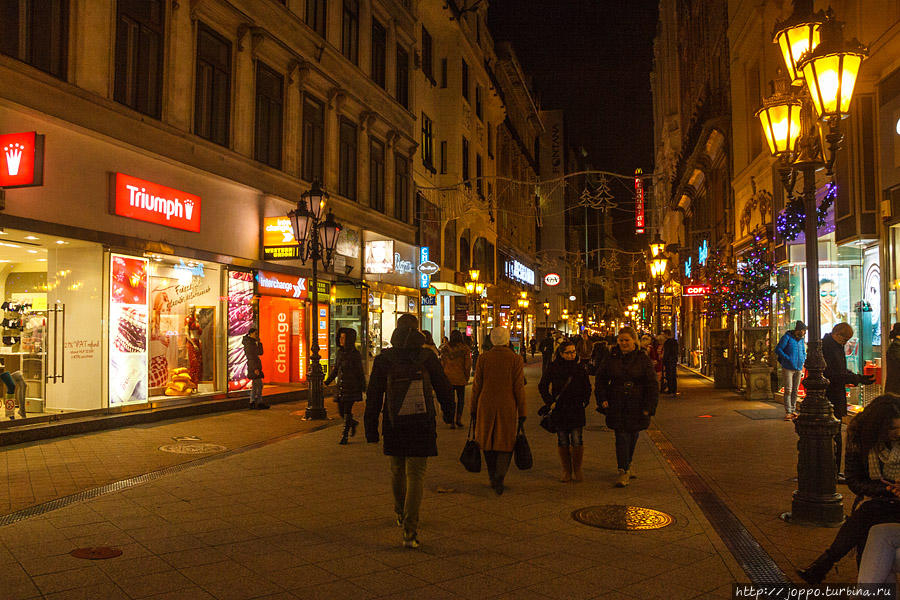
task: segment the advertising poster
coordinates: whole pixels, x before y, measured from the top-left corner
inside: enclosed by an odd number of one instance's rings
[[[242,340],[252,326],[254,318],[252,302],[253,298],[253,275],[248,272],[230,271],[228,275],[228,334],[227,341],[228,355],[227,360],[228,390],[233,391],[249,389],[250,385],[247,370],[247,360],[243,349]]]
[[[392,273],[394,270],[394,244],[393,240],[375,240],[366,242],[365,251],[365,272],[368,274],[381,274]]]
[[[110,406],[146,402],[148,395],[148,339],[148,259],[112,254],[110,274],[110,343],[109,400]]]
[[[860,321],[861,332],[860,336],[866,349],[871,347],[878,348],[881,344],[881,326],[880,322],[881,312],[881,276],[877,249],[866,251],[864,264],[863,297],[864,303]]]
[[[846,322],[855,325],[850,320],[850,267],[829,267],[818,269],[819,281],[820,330],[823,336],[831,331],[836,324]],[[845,347],[848,368],[855,371],[858,357],[858,332],[854,326],[854,337],[849,340]],[[803,269],[804,292],[807,292],[806,279],[806,269]]]
[[[319,304],[317,320],[317,339],[319,347],[320,357],[320,364],[323,372],[326,377],[328,376],[329,362],[329,304]]]

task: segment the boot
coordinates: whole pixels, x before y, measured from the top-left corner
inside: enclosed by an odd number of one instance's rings
[[[583,481],[582,463],[583,461],[584,447],[581,445],[571,447],[572,466],[573,474],[572,478],[575,482],[579,482]]]
[[[568,482],[572,480],[572,454],[569,446],[558,446],[558,449],[562,467],[562,474],[560,478],[560,482]]]
[[[350,428],[350,437],[354,437],[355,436],[357,431],[357,427],[359,424],[359,422],[351,417]]]
[[[624,469],[618,469],[618,473],[615,484],[615,487],[625,487],[629,485],[629,478],[628,471]]]
[[[343,433],[341,438],[339,442],[339,445],[347,445],[348,443],[348,432],[345,430]]]
[[[816,585],[821,583],[825,578],[836,562],[827,549],[826,551],[817,558],[805,569],[797,570],[797,574],[809,585]]]

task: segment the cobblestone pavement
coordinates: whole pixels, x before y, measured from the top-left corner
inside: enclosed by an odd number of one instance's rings
[[[486,473],[466,474],[457,460],[466,431],[439,428],[439,456],[429,461],[418,551],[403,549],[393,520],[388,463],[379,446],[364,444],[361,431],[347,446],[337,446],[338,427],[304,432],[294,405],[278,405],[267,411],[243,411],[32,443],[0,450],[21,456],[3,463],[9,475],[33,480],[31,456],[52,457],[52,474],[94,469],[103,476],[79,479],[72,491],[169,466],[185,458],[156,450],[187,434],[232,449],[287,435],[281,440],[192,466],[154,480],[78,502],[0,528],[0,596],[4,598],[183,598],[187,599],[302,598],[730,598],[731,582],[748,580],[715,531],[648,438],[642,435],[635,457],[636,480],[626,489],[614,488],[615,464],[612,433],[601,428],[601,417],[589,410],[584,483],[559,484],[555,439],[537,426],[539,364],[528,367],[529,418],[526,427],[535,457],[532,471],[510,470],[507,493],[497,498],[489,487]],[[796,439],[787,422],[751,420],[733,411],[740,406],[761,407],[712,390],[709,383],[686,375],[681,397],[662,400],[655,422],[786,570],[799,558],[800,543],[808,556],[829,540],[834,531],[795,528],[777,521],[777,509],[788,509]],[[571,519],[573,509],[603,504],[628,504],[661,510],[674,516],[675,523],[661,530],[624,532],[588,527]],[[90,561],[70,557],[72,548],[110,545],[124,551],[117,559]],[[22,508],[61,493],[57,487],[45,495],[10,494]]]

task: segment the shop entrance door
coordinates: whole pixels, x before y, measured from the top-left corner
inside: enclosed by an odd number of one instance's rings
[[[304,383],[307,378],[307,365],[308,331],[305,305],[303,301],[296,299],[262,296],[259,303],[259,319],[260,339],[263,345],[264,353],[261,358],[265,383]]]

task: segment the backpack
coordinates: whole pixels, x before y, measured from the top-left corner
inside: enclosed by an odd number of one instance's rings
[[[433,399],[433,392],[428,371],[423,367],[425,357],[421,354],[413,360],[403,360],[399,362],[392,362],[387,375],[386,398],[384,405],[384,412],[392,427],[417,424],[427,419],[433,419],[435,414]]]

